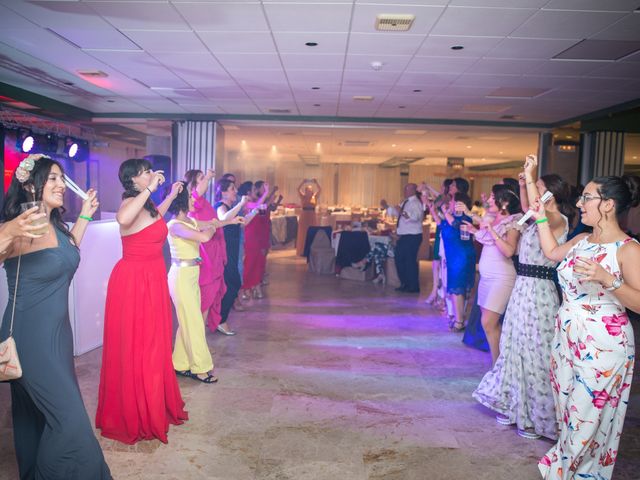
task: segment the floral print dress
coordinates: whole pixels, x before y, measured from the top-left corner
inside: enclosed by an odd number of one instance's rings
[[[551,359],[551,381],[556,404],[556,414],[560,429],[558,443],[540,460],[539,467],[544,479],[577,479],[610,480],[615,463],[632,381],[635,348],[633,330],[624,308],[612,292],[607,291],[597,282],[581,282],[572,274],[576,256],[590,257],[610,273],[619,277],[621,273],[617,260],[617,251],[623,244],[634,240],[629,238],[624,241],[603,244],[589,243],[586,238],[577,243],[558,267],[559,280],[563,290],[563,301],[556,319],[556,330]]]

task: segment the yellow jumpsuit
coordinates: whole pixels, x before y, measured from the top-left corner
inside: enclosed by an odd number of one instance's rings
[[[172,357],[175,370],[182,371],[189,370],[195,374],[207,373],[213,369],[213,360],[206,341],[205,325],[200,307],[199,265],[187,266],[177,266],[173,261],[168,275],[169,291],[177,314],[179,325],[176,335],[174,348]],[[178,237],[169,234],[168,238],[172,259],[191,260],[199,257],[199,242]],[[195,223],[180,221],[172,218],[167,224],[169,228],[177,222],[195,230],[197,227]]]

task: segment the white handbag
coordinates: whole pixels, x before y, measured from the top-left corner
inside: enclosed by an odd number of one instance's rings
[[[6,381],[18,379],[22,376],[22,371],[17,351],[15,342],[12,336],[18,283],[19,277],[21,258],[21,253],[18,258],[18,261],[14,294],[9,335],[7,339],[0,343],[0,381]]]

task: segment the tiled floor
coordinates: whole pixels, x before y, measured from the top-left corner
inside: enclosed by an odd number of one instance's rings
[[[304,262],[283,251],[270,255],[270,282],[265,299],[255,301],[245,313],[233,312],[230,323],[239,333],[234,337],[208,334],[220,381],[217,385],[204,385],[181,377],[180,382],[191,420],[169,431],[169,445],[146,441],[132,447],[101,439],[108,463],[116,479],[324,480],[377,480],[538,479],[537,460],[551,445],[548,441],[530,441],[518,437],[513,429],[497,425],[492,414],[472,400],[470,395],[490,363],[489,355],[461,345],[461,335],[448,332],[443,321],[416,296],[396,294],[392,288],[308,274]],[[640,386],[635,382],[614,479],[640,479]],[[8,385],[0,384],[0,479],[17,479],[10,424]],[[77,371],[90,417],[95,413],[101,351],[97,350],[77,359]],[[422,265],[423,285],[428,284],[428,262]]]

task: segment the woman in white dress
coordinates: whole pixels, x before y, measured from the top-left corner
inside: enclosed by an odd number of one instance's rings
[[[516,223],[521,218],[520,199],[508,186],[497,184],[492,187],[492,193],[488,201],[489,206],[488,211],[496,217],[489,223],[481,223],[477,229],[471,224],[467,222],[471,231],[478,242],[483,244],[483,248],[479,263],[480,280],[478,288],[478,304],[482,310],[481,322],[487,337],[492,357],[492,365],[499,356],[499,344],[501,332],[500,316],[504,313],[516,279],[516,271],[512,258],[516,253],[520,234],[523,228]]]

